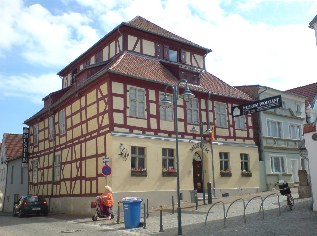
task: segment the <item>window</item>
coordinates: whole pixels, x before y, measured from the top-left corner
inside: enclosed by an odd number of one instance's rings
[[[11,167],[11,184],[13,184],[14,168],[13,164]]]
[[[32,181],[33,183],[37,183],[38,179],[38,160],[33,160],[32,163]]]
[[[235,121],[235,125],[236,129],[238,129],[245,130],[246,128],[246,119],[245,115],[241,116],[234,117]]]
[[[282,101],[282,108],[286,109],[287,108],[286,103],[285,101]]]
[[[35,124],[33,130],[33,137],[34,145],[37,145],[38,143],[38,126],[39,128],[38,124]]]
[[[103,54],[102,50],[98,52],[97,52],[95,56],[95,63],[99,63],[103,61]]]
[[[198,99],[190,99],[187,103],[187,119],[188,123],[194,123],[198,121]]]
[[[267,122],[268,132],[268,136],[272,137],[276,137],[281,138],[282,136],[282,132],[281,127],[282,129],[282,123],[278,121],[268,120]]]
[[[169,60],[174,62],[178,62],[178,54],[177,50],[175,50],[169,49],[168,52],[168,56]]]
[[[227,118],[227,108],[226,104],[222,103],[215,103],[216,120],[216,125],[219,127],[226,128],[228,127]]]
[[[300,139],[301,133],[301,126],[299,125],[291,124],[293,125],[289,125],[289,133],[290,139]]]
[[[164,107],[160,106],[160,119],[163,120],[169,121],[173,121],[173,109],[172,105],[171,107]],[[168,94],[166,94],[167,98],[171,101],[173,100],[172,95]],[[164,98],[165,94],[161,94],[160,97],[160,101]]]
[[[145,148],[141,147],[137,147],[133,146],[131,148],[131,170],[144,170],[145,168]]]
[[[248,154],[241,153],[240,155],[241,165],[241,171],[249,171],[249,158]]]
[[[90,64],[90,59],[88,59],[84,62],[83,67],[85,68],[89,66]]]
[[[301,114],[301,108],[300,104],[296,104],[296,113]]]
[[[173,170],[175,169],[174,162],[175,158],[174,157],[174,149],[164,148],[162,150],[162,169],[164,170],[168,170],[172,169]]]
[[[145,92],[143,89],[131,88],[129,90],[130,106],[129,111],[129,115],[132,116],[143,118],[145,117]]]
[[[220,171],[225,171],[230,170],[229,159],[229,153],[224,152],[220,152],[219,154],[220,160]]]
[[[54,177],[54,181],[59,181],[60,179],[60,155],[56,155],[55,158],[53,165]]]
[[[49,118],[49,139],[52,140],[53,140],[54,136],[55,136],[54,131],[54,118],[55,117],[51,116]]]
[[[285,164],[284,161],[285,161],[283,156],[271,156],[271,171],[274,173],[284,173],[285,171],[285,166],[284,168]]]
[[[66,134],[64,133],[66,132],[65,125],[65,109],[64,109],[60,111],[59,114],[59,123],[60,135]]]

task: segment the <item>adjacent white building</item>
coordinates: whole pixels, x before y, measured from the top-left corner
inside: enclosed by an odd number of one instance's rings
[[[304,161],[300,155],[298,147],[302,139],[303,127],[305,120],[305,97],[287,92],[276,90],[268,87],[257,85],[252,86],[239,86],[235,87],[251,96],[255,100],[260,100],[279,95],[281,95],[282,101],[282,107],[255,113],[253,117],[256,132],[255,135],[256,142],[259,147],[260,167],[260,186],[262,191],[270,190],[277,187],[276,184],[280,178],[288,182],[292,186],[296,185],[299,181],[298,170],[305,169]]]
[[[27,194],[28,188],[28,175],[26,166],[22,166],[22,146],[23,142],[21,134],[11,134],[5,133],[2,140],[0,156],[0,211],[11,212],[13,208],[14,200],[19,198],[19,196]]]

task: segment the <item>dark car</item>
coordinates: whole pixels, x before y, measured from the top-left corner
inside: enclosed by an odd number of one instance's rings
[[[47,216],[48,212],[48,205],[46,200],[44,197],[37,195],[29,195],[25,196],[22,196],[18,201],[14,203],[13,212],[13,216],[19,215],[17,216],[22,217],[25,215],[29,215],[34,214],[38,215],[43,214],[41,215]]]

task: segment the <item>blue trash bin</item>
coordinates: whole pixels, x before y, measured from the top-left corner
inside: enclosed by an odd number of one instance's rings
[[[143,201],[141,198],[133,197],[127,197],[122,199],[123,206],[124,212],[124,218],[125,228],[128,229],[135,228],[139,227],[140,223],[141,203]]]

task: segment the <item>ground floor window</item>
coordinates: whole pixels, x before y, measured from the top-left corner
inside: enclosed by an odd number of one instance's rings
[[[165,171],[171,171],[175,170],[175,164],[174,166],[175,161],[174,154],[174,149],[164,148],[162,150],[162,170]]]
[[[220,171],[226,171],[230,170],[229,155],[229,153],[225,152],[221,152],[219,153],[220,161]]]
[[[241,166],[241,171],[249,171],[249,155],[247,154],[242,153],[240,154]]]
[[[137,170],[141,171],[146,169],[145,166],[145,149],[144,147],[140,147],[132,146],[131,149],[131,170]]]
[[[271,156],[271,171],[274,173],[285,173],[285,157],[283,156]]]

